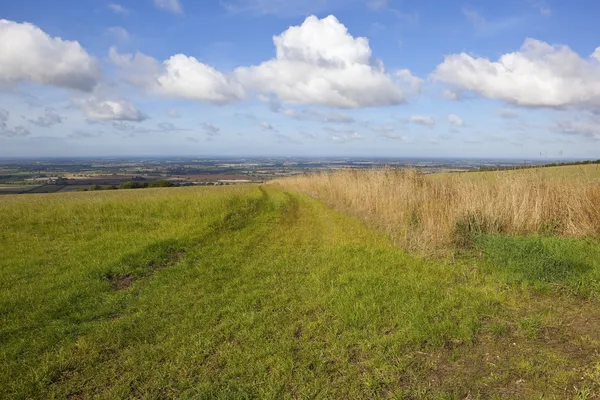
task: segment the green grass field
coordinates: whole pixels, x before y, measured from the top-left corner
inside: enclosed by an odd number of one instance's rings
[[[267,185],[212,188],[149,189],[141,191],[66,193],[0,197],[0,397],[10,399],[48,398],[101,399],[132,398],[246,399],[251,398],[404,398],[411,399],[518,398],[593,399],[600,393],[600,242],[589,238],[479,236],[474,248],[452,257],[425,259],[409,255],[360,221],[337,212],[304,195]]]
[[[600,164],[590,164],[586,165],[573,165],[550,167],[530,168],[511,170],[477,172],[459,173],[465,178],[477,180],[480,179],[493,179],[494,177],[509,174],[521,174],[531,172],[555,179],[576,179],[585,181],[600,182]],[[441,174],[435,174],[431,176],[444,176]]]

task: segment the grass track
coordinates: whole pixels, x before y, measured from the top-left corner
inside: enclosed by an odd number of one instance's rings
[[[571,260],[568,243],[523,244],[517,253],[504,251],[515,246],[492,237],[482,245],[490,255],[484,259],[424,260],[409,256],[362,223],[325,207],[319,201],[272,187],[251,186],[213,189],[174,189],[2,197],[0,223],[0,323],[0,396],[7,398],[395,398],[534,397],[543,393],[549,398],[583,397],[600,389],[600,324],[594,286],[580,290],[582,277],[600,269],[594,256],[597,243],[573,240],[574,247],[590,256]],[[538,256],[542,250],[553,263],[558,252],[568,258],[549,275],[523,266],[523,255]],[[569,276],[560,271],[578,261],[586,265]],[[557,282],[570,291],[555,291]]]

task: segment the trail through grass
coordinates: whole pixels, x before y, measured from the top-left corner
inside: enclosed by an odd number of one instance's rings
[[[405,254],[384,235],[367,228],[360,220],[335,212],[313,198],[274,187],[193,188],[65,194],[1,198],[0,235],[0,397],[9,398],[395,398],[535,397],[544,393],[549,399],[582,396],[600,390],[599,357],[600,332],[596,286],[582,282],[595,279],[598,269],[595,242],[528,242],[520,247],[491,236],[479,245],[489,254],[484,257],[475,254],[453,260],[421,259]],[[557,260],[555,270],[545,273],[523,262],[526,255],[548,261]],[[573,290],[554,291],[556,283]]]

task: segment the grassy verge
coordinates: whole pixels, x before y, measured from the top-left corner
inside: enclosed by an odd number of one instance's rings
[[[600,325],[594,280],[599,269],[596,241],[576,240],[566,242],[535,238],[520,247],[500,236],[477,236],[475,249],[465,256],[447,260],[418,258],[404,253],[385,235],[369,229],[360,220],[335,212],[311,197],[273,187],[229,187],[61,194],[0,198],[0,251],[4,256],[0,262],[0,397],[11,398],[522,398],[584,398],[600,391]],[[545,263],[531,269],[527,258]],[[571,265],[585,264],[572,272]],[[545,264],[554,266],[547,274]]]

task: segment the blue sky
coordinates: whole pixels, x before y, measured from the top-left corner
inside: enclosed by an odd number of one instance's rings
[[[0,5],[0,157],[89,156],[205,156],[228,155],[437,157],[600,158],[600,53],[599,2],[590,0],[568,2],[553,0],[464,1],[334,0],[164,0],[66,1],[21,0]]]

